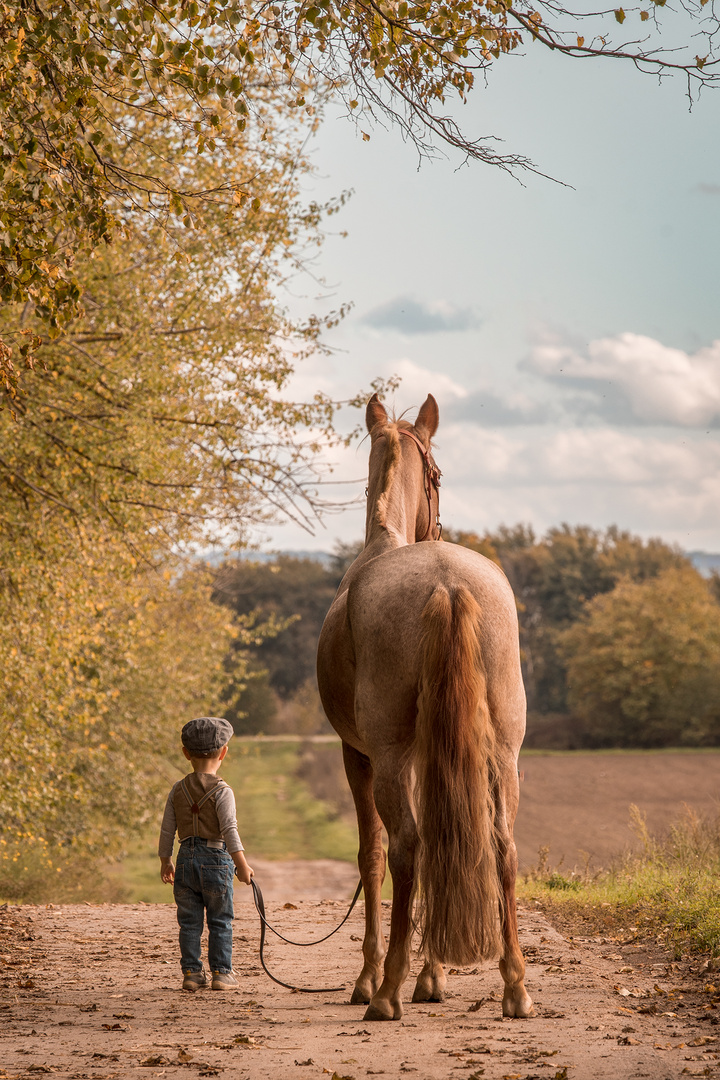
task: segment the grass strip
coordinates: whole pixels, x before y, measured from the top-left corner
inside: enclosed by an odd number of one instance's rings
[[[536,902],[548,915],[566,923],[579,923],[595,933],[614,933],[629,937],[646,934],[671,947],[677,957],[687,954],[720,955],[720,816],[714,819],[701,818],[689,808],[662,839],[649,835],[643,814],[634,805],[631,809],[631,823],[642,844],[641,852],[627,855],[611,868],[592,873],[587,870],[562,874],[546,867],[546,849],[541,849],[539,867],[517,883],[520,900]]]

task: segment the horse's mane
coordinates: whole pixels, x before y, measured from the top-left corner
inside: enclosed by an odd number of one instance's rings
[[[384,432],[386,439],[386,452],[380,469],[379,485],[381,493],[376,503],[375,520],[382,527],[386,527],[389,493],[401,456],[399,435],[397,431],[398,425],[395,421],[387,425]]]

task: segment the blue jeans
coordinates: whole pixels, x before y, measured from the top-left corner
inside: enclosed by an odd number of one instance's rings
[[[201,939],[206,911],[209,938],[208,945],[208,962],[211,971],[230,973],[232,969],[232,950],[233,890],[234,862],[225,849],[210,848],[207,841],[198,837],[191,837],[182,842],[179,849],[175,871],[174,896],[177,908],[182,971],[186,973],[202,970]]]

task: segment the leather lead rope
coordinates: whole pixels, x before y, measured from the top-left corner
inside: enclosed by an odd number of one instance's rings
[[[309,988],[295,986],[282,981],[271,974],[265,962],[264,953],[266,930],[269,930],[286,943],[300,947],[308,947],[319,944],[331,937],[345,924],[356,904],[362,890],[362,881],[359,882],[349,908],[343,919],[330,933],[319,939],[306,942],[298,942],[287,938],[272,926],[266,918],[264,900],[260,887],[253,878],[251,882],[255,906],[260,918],[260,945],[259,949],[260,961],[264,971],[272,981],[285,988],[299,992],[308,993],[318,993],[339,992],[345,989],[345,986]]]

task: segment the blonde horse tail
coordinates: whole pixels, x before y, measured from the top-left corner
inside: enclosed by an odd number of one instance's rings
[[[494,789],[497,770],[494,733],[488,705],[486,678],[481,649],[481,607],[464,586],[450,590],[437,586],[424,608],[421,669],[414,760],[416,774],[415,797],[419,842],[417,861],[419,896],[419,923],[422,929],[421,947],[427,958],[462,965],[497,956],[501,953],[500,903],[502,892],[498,869]]]

